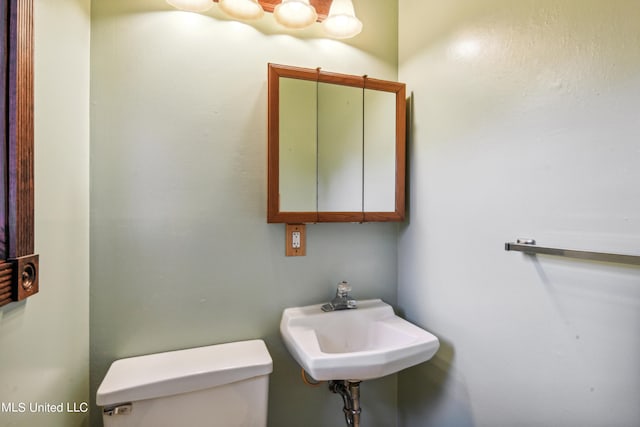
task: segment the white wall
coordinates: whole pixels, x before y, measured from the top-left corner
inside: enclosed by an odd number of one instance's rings
[[[66,403],[77,404],[88,402],[89,386],[89,313],[89,77],[90,4],[88,0],[35,0],[35,251],[40,254],[40,293],[25,301],[0,308],[0,403],[27,404],[25,413],[0,413],[0,426],[25,427],[37,426],[66,427],[88,425],[88,414],[66,413]],[[29,403],[58,404],[64,402],[65,412],[29,413]]]
[[[444,344],[434,361],[400,375],[400,426],[485,426],[633,426],[640,420],[640,270],[636,267],[540,256],[536,259],[503,250],[504,243],[520,237],[533,237],[541,244],[639,253],[640,225],[640,3],[629,1],[549,1],[469,0],[449,1],[399,0],[399,81],[406,81],[413,96],[410,159],[410,217],[399,238],[399,303],[407,317],[437,334]]]
[[[272,62],[389,79],[397,78],[397,3],[393,0],[356,3],[356,9],[366,24],[363,33],[348,43],[322,39],[317,25],[295,38],[278,30],[270,13],[254,26],[225,19],[216,7],[204,15],[175,11],[162,0],[93,0],[92,5],[91,76],[91,397],[111,362],[126,356],[253,338],[264,338],[274,360],[269,407],[270,426],[334,426],[344,423],[341,399],[324,388],[309,388],[300,381],[300,369],[281,344],[278,329],[284,307],[322,302],[332,297],[337,281],[350,280],[357,298],[380,297],[396,303],[396,224],[328,224],[307,226],[307,257],[284,257],[284,224],[266,224],[267,62]],[[395,376],[363,385],[366,416],[370,427],[396,424],[396,380]],[[97,410],[92,425],[100,425]]]

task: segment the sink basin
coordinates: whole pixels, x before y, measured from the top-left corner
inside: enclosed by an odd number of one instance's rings
[[[293,357],[308,374],[316,380],[345,380],[358,381],[381,377],[429,360],[439,348],[439,341],[434,335],[395,315],[392,307],[380,299],[358,301],[358,309],[325,312],[321,310],[321,304],[285,309],[281,318],[280,331],[286,346]]]

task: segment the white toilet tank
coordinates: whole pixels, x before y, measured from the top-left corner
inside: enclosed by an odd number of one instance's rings
[[[251,340],[148,355],[118,360],[112,364],[97,391],[97,404],[103,407],[104,427],[174,427],[178,426],[201,427],[267,427],[268,376],[272,371],[272,360],[263,340]]]

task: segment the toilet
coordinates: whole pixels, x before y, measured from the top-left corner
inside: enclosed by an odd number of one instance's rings
[[[179,426],[202,427],[267,427],[268,378],[272,370],[272,360],[263,340],[250,340],[127,358],[113,362],[98,389],[96,403],[102,407],[104,427],[172,427]]]

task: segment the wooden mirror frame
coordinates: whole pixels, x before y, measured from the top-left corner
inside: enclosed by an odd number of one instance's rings
[[[34,155],[33,138],[33,0],[8,0],[2,11],[2,72],[5,97],[2,109],[3,123],[3,148],[7,170],[5,171],[7,180],[5,212],[7,220],[5,225],[7,238],[4,247],[4,256],[0,258],[0,306],[16,301],[22,300],[38,292],[39,288],[38,255],[34,254],[34,183],[33,160]]]
[[[326,72],[319,69],[313,69],[273,64],[268,64],[268,178],[267,223],[274,223],[358,222],[380,222],[403,221],[405,213],[405,179],[406,157],[406,91],[405,84],[396,82],[373,79],[366,76],[358,76]],[[395,163],[395,210],[390,212],[310,212],[280,211],[279,176],[279,82],[280,77],[306,80],[358,87],[395,93],[396,99],[396,125],[395,134],[396,138]]]

